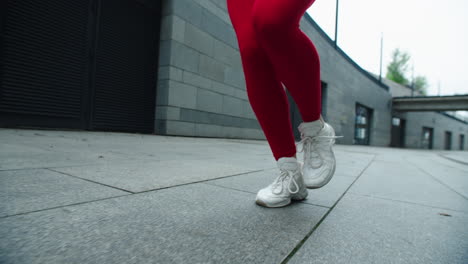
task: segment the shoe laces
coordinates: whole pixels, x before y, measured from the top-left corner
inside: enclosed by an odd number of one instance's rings
[[[293,194],[298,193],[300,188],[294,177],[294,175],[292,171],[284,170],[286,169],[281,169],[280,171],[280,175],[276,178],[273,184],[272,192],[277,195],[281,194],[283,191],[284,186],[284,182],[287,181],[287,188],[290,194]],[[275,188],[279,185],[281,187],[280,191],[276,192],[277,188]],[[292,192],[291,187],[292,183],[295,187],[295,190],[293,191]]]
[[[330,147],[335,143],[335,139],[343,137],[344,136],[307,136],[303,133],[301,133],[301,141],[295,145],[297,146],[298,152],[304,152],[304,159],[307,160],[314,160],[314,159],[319,161],[319,165],[314,165],[310,162],[311,167],[316,169],[321,167],[325,159],[320,153],[320,148]],[[301,148],[298,147],[301,146]]]

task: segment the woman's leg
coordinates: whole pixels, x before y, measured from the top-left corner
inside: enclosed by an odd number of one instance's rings
[[[282,157],[293,157],[296,153],[296,147],[290,117],[289,106],[286,94],[280,80],[275,73],[271,62],[257,38],[257,34],[253,27],[251,12],[254,5],[258,0],[227,0],[227,5],[230,18],[236,33],[246,82],[246,88],[249,101],[263,131],[268,141],[274,157],[277,160]],[[305,0],[288,0],[291,2]]]
[[[255,32],[257,33],[257,37],[273,65],[276,74],[285,85],[296,103],[298,107],[304,122],[311,122],[319,119],[321,112],[321,91],[320,68],[319,56],[314,45],[308,37],[299,29],[299,23],[306,10],[312,5],[315,0],[255,0],[253,6],[251,15]]]

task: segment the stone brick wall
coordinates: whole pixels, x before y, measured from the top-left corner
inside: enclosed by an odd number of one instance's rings
[[[156,134],[210,137],[256,139],[266,139],[252,110],[246,94],[245,83],[236,36],[227,12],[226,0],[163,0],[156,110],[155,130]],[[381,146],[389,146],[391,138],[391,105],[392,93],[403,95],[411,90],[391,87],[384,83],[379,83],[376,77],[360,68],[339,48],[335,49],[333,43],[307,13],[301,20],[300,27],[309,36],[316,46],[320,55],[322,81],[327,84],[326,110],[327,120],[335,128],[337,135],[344,135],[336,142],[343,144],[354,144],[355,112],[356,102],[373,109],[371,125],[370,145]],[[407,118],[407,147],[418,147],[421,141],[422,125],[434,127],[435,135],[434,147],[443,148],[443,135],[434,125],[453,129],[453,142],[458,142],[458,131],[466,131],[467,126],[438,113],[400,113],[401,118]]]
[[[225,0],[163,0],[159,69],[157,89],[156,116],[155,129],[157,134],[216,137],[265,139],[263,134],[248,101],[236,37],[226,10]]]

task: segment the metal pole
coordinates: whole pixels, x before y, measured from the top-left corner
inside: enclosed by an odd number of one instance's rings
[[[440,96],[440,79],[438,82],[438,96]]]
[[[383,49],[383,31],[381,34],[381,42],[380,57],[380,67],[379,82],[383,81],[382,80],[382,65]]]
[[[335,25],[335,40],[334,45],[335,43],[335,48],[337,47],[337,43],[338,27],[338,14],[339,0],[336,0],[336,8]]]
[[[411,86],[412,92],[411,96],[414,96],[414,62],[412,65],[412,77]]]

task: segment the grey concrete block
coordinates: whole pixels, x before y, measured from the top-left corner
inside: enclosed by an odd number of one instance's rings
[[[227,2],[224,0],[209,0],[213,3],[220,8],[224,10],[227,10]]]
[[[223,97],[221,94],[213,92],[203,89],[197,89],[197,101],[196,108],[199,110],[218,113],[222,112]]]
[[[186,28],[191,24],[187,24],[184,20],[179,17],[175,15],[171,15],[171,38],[181,43],[185,43],[185,39],[187,30]]]
[[[179,121],[167,120],[166,125],[166,133],[169,135],[174,135],[191,136],[195,136],[195,124],[193,123],[183,122]]]
[[[168,79],[159,79],[157,83],[156,100],[156,105],[166,105],[168,104],[169,92],[169,86],[170,80]]]
[[[187,71],[183,71],[182,79],[184,83],[190,84],[191,85],[196,86],[207,89],[213,90],[212,85],[212,83],[213,81],[209,79],[194,73]]]
[[[161,40],[159,44],[159,50],[158,63],[160,67],[162,66],[166,66],[171,64],[171,56],[172,42],[169,40]]]
[[[201,26],[202,12],[202,7],[193,1],[191,0],[171,0],[173,7],[172,9],[173,13],[182,18],[186,21],[194,25],[199,27]]]
[[[193,0],[201,6],[206,10],[207,10],[216,16],[223,21],[228,24],[231,24],[231,22],[226,10],[221,8],[216,4],[210,1],[202,0]]]
[[[224,77],[224,82],[235,87],[242,89],[246,89],[245,79],[243,71],[241,68],[233,67],[229,66],[225,68]]]
[[[189,108],[196,108],[197,92],[198,88],[186,84],[174,81],[170,81],[169,85],[168,98],[168,105]]]
[[[248,98],[247,100],[242,102],[243,106],[242,107],[243,111],[243,115],[242,116],[247,118],[256,119],[256,116],[249,101],[248,102]]]
[[[158,80],[169,79],[177,81],[182,81],[182,74],[183,70],[173,67],[169,66],[160,66],[159,69],[158,76]]]
[[[0,208],[0,217],[24,213],[62,206],[129,194],[128,192],[123,191],[108,187],[72,177],[46,169],[24,169],[22,170],[0,171]]]
[[[274,210],[255,205],[253,195],[204,184],[196,184],[102,201],[46,211],[23,216],[0,219],[0,243],[3,263],[145,263],[149,261],[156,263],[279,263],[303,238],[317,223],[324,214],[327,209],[304,204],[297,203],[287,207]]]
[[[180,110],[180,120],[183,121],[195,123],[200,123],[217,124],[216,122],[216,118],[217,114],[200,111],[192,109],[188,109],[182,108]]]
[[[159,119],[178,120],[180,119],[180,109],[179,107],[165,106],[157,106],[156,109],[156,118]]]
[[[266,138],[263,132],[260,128],[256,129],[243,128],[242,133],[242,137],[248,139],[259,139],[266,140]]]
[[[172,16],[170,15],[166,15],[161,18],[160,36],[160,40],[167,40],[171,39],[172,25]]]
[[[195,134],[196,136],[209,137],[218,137],[220,136],[222,127],[218,125],[206,124],[196,124],[195,127]]]
[[[219,40],[223,40],[224,41],[228,39],[230,31],[229,33],[228,29],[233,27],[232,26],[231,24],[224,21],[220,18],[204,8],[202,8],[201,21],[201,27],[199,28],[202,28],[208,33]]]
[[[212,87],[213,91],[219,92],[219,93],[231,96],[234,96],[236,88],[230,85],[226,85],[225,83],[213,80],[212,83]]]
[[[237,127],[233,127],[223,126],[222,129],[221,133],[222,137],[233,138],[243,138],[240,136],[242,132],[242,129]]]
[[[202,54],[200,54],[199,67],[199,74],[203,76],[220,82],[224,81],[224,73],[226,66],[222,63],[212,58]]]
[[[463,213],[399,202],[347,194],[327,217],[290,260],[288,263],[331,263],[335,264],[396,263],[466,263],[467,258],[466,251],[468,247],[468,232],[466,232],[466,223],[468,219],[468,215]],[[452,217],[443,216],[439,213],[449,213]]]
[[[197,123],[201,123],[212,124],[222,126],[228,126],[246,128],[250,128],[259,129],[260,127],[256,119],[249,119],[236,117],[232,116],[213,113],[208,112],[182,108],[180,111],[180,120],[190,122]]]
[[[224,63],[234,67],[241,68],[242,66],[241,58],[238,50],[229,45],[228,46],[225,42],[215,39],[214,40],[214,57]]]
[[[156,119],[155,122],[155,126],[154,128],[155,134],[160,135],[166,135],[166,130],[167,132],[166,125],[167,120],[165,119]]]
[[[162,66],[158,67],[158,80],[166,79],[170,79],[170,66]]]
[[[171,60],[171,65],[176,67],[182,69],[193,72],[198,72],[199,68],[200,58],[200,53],[195,50],[176,41],[171,41],[172,46],[171,49],[171,55],[170,62]]]
[[[232,96],[245,100],[243,101],[247,101],[249,100],[247,94],[246,90],[238,89],[234,89],[234,95]]]
[[[228,96],[223,96],[223,106],[222,113],[225,114],[235,116],[241,116],[243,115],[243,111],[242,107],[244,101],[240,99],[234,97]]]
[[[206,33],[202,30],[188,23],[185,28],[185,33],[184,44],[208,56],[213,57],[214,53],[214,38],[210,35]]]

